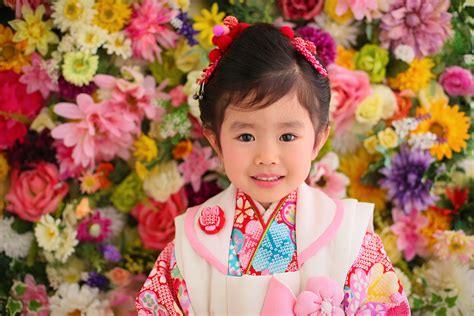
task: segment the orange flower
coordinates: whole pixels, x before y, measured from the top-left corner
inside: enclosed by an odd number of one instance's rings
[[[113,164],[106,162],[101,162],[96,169],[96,173],[99,177],[100,187],[102,189],[106,189],[110,187],[111,183],[111,182],[108,178],[109,174],[114,170],[114,168]]]
[[[396,98],[397,102],[397,107],[395,112],[392,117],[391,117],[387,120],[387,124],[389,124],[389,125],[394,121],[402,119],[407,117],[409,114],[410,109],[412,105],[411,99],[407,97],[402,96],[400,93],[395,93]]]
[[[175,159],[182,159],[189,155],[192,151],[192,142],[189,140],[183,140],[179,142],[174,149],[173,148],[172,154]]]
[[[75,210],[75,214],[77,219],[81,219],[83,218],[92,212],[91,207],[90,209],[89,199],[87,198],[82,198],[80,202],[77,206]]]
[[[106,275],[114,285],[119,286],[125,285],[129,282],[131,275],[131,273],[127,270],[119,267],[115,267],[107,273],[106,274]]]

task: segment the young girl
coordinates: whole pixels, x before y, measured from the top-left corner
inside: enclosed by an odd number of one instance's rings
[[[383,248],[381,240],[373,231],[372,220],[373,204],[359,202],[353,199],[333,200],[322,192],[305,184],[311,165],[329,135],[328,118],[330,91],[326,69],[319,63],[314,45],[294,35],[289,27],[278,29],[268,24],[249,25],[240,23],[233,17],[226,17],[224,27],[216,27],[213,42],[219,47],[210,52],[211,66],[204,71],[199,96],[204,134],[218,155],[232,184],[227,189],[200,205],[189,209],[175,220],[176,239],[163,250],[136,300],[138,315],[196,314],[202,315],[331,315],[377,314],[410,315],[410,310],[403,289]]]

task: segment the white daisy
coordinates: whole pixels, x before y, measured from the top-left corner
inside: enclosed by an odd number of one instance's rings
[[[51,297],[49,302],[51,311],[51,316],[59,316],[75,314],[84,315],[96,315],[98,316],[113,315],[108,306],[108,301],[101,301],[98,296],[100,291],[96,288],[92,288],[87,285],[80,286],[76,283],[72,284],[64,283],[60,285],[58,290],[53,297]]]
[[[11,218],[6,218],[0,219],[0,252],[4,252],[8,257],[16,259],[26,257],[31,246],[33,239],[33,235],[30,231],[24,234],[19,234],[10,227],[14,220],[15,219]]]
[[[77,238],[77,230],[68,225],[62,231],[60,237],[61,241],[57,249],[54,254],[55,259],[63,263],[65,263],[70,256],[74,253],[75,247],[79,242]]]
[[[52,16],[55,25],[63,32],[67,31],[69,29],[81,28],[85,25],[89,25],[91,22],[95,14],[94,5],[94,0],[59,0],[54,2],[52,6],[53,11]]]
[[[313,27],[320,28],[331,34],[331,35],[338,45],[340,45],[346,48],[352,48],[356,43],[357,36],[360,34],[361,28],[359,22],[355,22],[339,23],[332,20],[325,14],[320,14],[314,19],[315,23],[309,23],[308,25]]]
[[[80,51],[87,52],[91,54],[96,54],[98,48],[104,44],[108,36],[104,30],[97,26],[92,25],[82,26],[80,29],[78,29],[76,34],[77,42]]]
[[[131,40],[125,36],[124,32],[116,32],[112,33],[108,36],[104,46],[107,50],[107,53],[110,55],[114,54],[123,58],[126,59],[130,58],[132,55]]]
[[[176,162],[174,160],[166,162],[160,164],[150,172],[149,176],[144,182],[143,186],[145,191],[148,195],[153,197],[157,201],[164,202],[168,199],[170,195],[178,191],[182,187],[184,183],[182,177],[178,171]]]
[[[44,249],[48,251],[55,251],[59,246],[61,240],[59,239],[60,233],[59,229],[60,221],[59,219],[55,219],[50,215],[43,215],[38,223],[35,228],[34,232],[39,246]]]

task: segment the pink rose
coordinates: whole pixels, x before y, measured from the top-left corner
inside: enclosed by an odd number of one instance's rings
[[[34,222],[39,220],[42,215],[54,212],[60,202],[68,192],[68,185],[59,181],[59,175],[58,168],[54,164],[42,162],[36,165],[34,170],[21,171],[15,168],[12,172],[11,186],[6,198],[8,203],[7,210],[18,215],[21,219]]]
[[[355,118],[354,114],[359,103],[372,93],[368,76],[366,72],[362,71],[352,71],[332,63],[328,68],[329,78],[331,85],[331,89],[332,97],[330,110],[331,118],[334,123],[336,136],[340,136]]]
[[[445,69],[442,75],[440,76],[439,81],[442,86],[447,93],[452,96],[465,96],[474,95],[474,82],[473,77],[470,71],[461,67],[457,66],[453,66]]]
[[[0,150],[7,149],[11,147],[17,140],[22,140],[28,130],[26,124],[34,118],[43,105],[43,99],[40,93],[36,92],[31,94],[27,94],[27,86],[19,82],[20,75],[12,71],[0,71]]]
[[[318,15],[321,11],[323,7],[324,1],[320,0],[299,1],[283,0],[279,0],[278,4],[282,11],[282,13],[285,19],[297,20],[300,19],[309,20],[313,18]]]
[[[184,188],[182,188],[176,193],[171,195],[169,199],[165,202],[158,202],[150,198],[146,201],[135,206],[131,213],[138,221],[138,231],[145,248],[155,250],[163,250],[168,243],[173,240],[175,231],[174,218],[184,212],[187,207],[187,199]]]

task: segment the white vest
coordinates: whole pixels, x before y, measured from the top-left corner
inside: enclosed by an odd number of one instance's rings
[[[295,296],[305,289],[307,280],[311,277],[324,276],[331,278],[343,288],[346,276],[356,258],[367,230],[373,230],[372,224],[373,204],[359,202],[354,199],[346,199],[339,201],[334,201],[321,191],[303,183],[298,189],[296,217],[296,237],[297,255],[299,271],[262,276],[244,275],[240,277],[227,276],[229,248],[236,203],[236,189],[233,185],[201,205],[188,209],[186,213],[176,218],[175,254],[178,267],[186,283],[191,305],[191,315],[259,315],[261,310],[270,280],[274,277],[291,289]],[[217,234],[211,235],[204,233],[197,223],[202,208],[217,205],[221,207],[225,215],[225,225]]]

